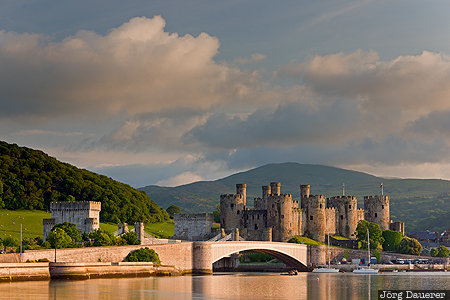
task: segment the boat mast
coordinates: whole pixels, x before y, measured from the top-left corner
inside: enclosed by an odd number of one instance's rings
[[[369,228],[367,228],[368,244],[368,260],[369,258],[368,263],[369,266],[370,264],[370,245],[369,232]]]

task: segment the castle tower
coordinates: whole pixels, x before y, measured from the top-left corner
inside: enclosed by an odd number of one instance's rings
[[[326,213],[325,215],[326,200],[324,195],[310,195],[308,199],[306,220],[307,226],[307,234],[313,239],[321,242],[325,242],[326,226]]]
[[[354,238],[354,233],[356,229],[359,220],[358,216],[357,203],[357,198],[354,196],[335,196],[327,199],[327,207],[332,207],[336,209],[336,232],[340,235],[349,238]]]
[[[375,223],[379,225],[382,231],[389,230],[390,219],[389,206],[389,196],[381,196],[378,195],[374,196],[364,196],[364,220]]]
[[[244,184],[236,184],[236,194],[240,194],[245,204],[246,200],[246,186],[248,185]]]
[[[243,228],[243,220],[244,212],[246,205],[246,184],[236,184],[236,194],[225,194],[220,196],[221,223],[221,227],[227,230],[231,230],[235,228]]]
[[[300,185],[301,199],[301,208],[305,210],[307,209],[307,199],[309,198],[310,194],[310,185]]]
[[[271,187],[269,186],[262,186],[262,197],[260,198],[255,198],[254,201],[254,208],[258,210],[265,209],[267,209],[267,200],[268,198],[271,194]]]
[[[272,195],[278,195],[278,197],[281,193],[281,183],[279,182],[271,182],[270,185]]]
[[[271,186],[262,186],[262,197],[263,199],[269,197],[267,196],[271,195]]]

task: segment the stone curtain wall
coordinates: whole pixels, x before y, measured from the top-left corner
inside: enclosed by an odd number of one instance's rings
[[[175,226],[175,230],[174,239],[179,239],[193,241],[201,241],[207,239],[211,233],[213,218],[212,214],[206,213],[200,214],[175,214],[174,219]]]

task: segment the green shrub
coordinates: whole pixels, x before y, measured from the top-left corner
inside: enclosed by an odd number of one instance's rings
[[[123,261],[126,262],[154,262],[160,264],[160,262],[159,255],[152,249],[146,247],[144,248],[138,249],[130,252],[125,258]]]
[[[438,257],[448,258],[449,256],[449,252],[450,252],[448,248],[442,245],[437,248],[435,248],[431,249],[431,256]]]
[[[73,223],[70,223],[66,221],[66,222],[59,224],[55,225],[52,230],[53,230],[56,228],[60,228],[64,230],[71,238],[74,241],[81,241],[82,239],[82,234],[80,230],[78,230],[77,225]]]
[[[382,245],[384,251],[397,251],[400,243],[403,237],[402,233],[397,231],[385,230],[382,234],[384,241]]]
[[[122,244],[121,240],[117,238],[111,233],[106,232],[101,229],[92,232],[88,234],[83,234],[83,239],[88,242],[89,242],[89,240],[93,241],[92,245],[88,244],[88,246],[109,246],[120,245]]]
[[[370,247],[373,250],[378,249],[379,245],[383,244],[384,240],[381,229],[379,225],[375,223],[366,221],[361,219],[358,223],[356,230],[356,239],[361,245],[361,249],[367,249],[367,231],[369,231]]]
[[[123,239],[125,243],[125,244],[130,245],[140,245],[141,243],[141,242],[138,238],[136,233],[132,232],[127,232],[121,236],[121,239]]]
[[[172,205],[168,207],[167,210],[166,210],[170,218],[172,219],[174,218],[174,214],[181,213],[181,211],[180,207],[176,206],[177,205]]]
[[[399,252],[404,254],[419,255],[421,254],[422,248],[421,244],[415,239],[414,238],[404,237],[399,244]]]
[[[6,248],[7,247],[15,248],[18,247],[20,244],[21,243],[17,240],[11,237],[7,237],[2,240],[2,243],[4,247],[5,250]]]
[[[61,228],[56,228],[56,229],[50,232],[47,238],[45,244],[44,242],[43,247],[48,248],[55,248],[55,235],[56,237],[56,248],[71,248],[75,246],[75,243],[73,242],[71,237]]]

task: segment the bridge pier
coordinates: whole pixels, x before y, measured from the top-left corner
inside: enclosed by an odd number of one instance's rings
[[[212,247],[211,243],[199,242],[194,242],[192,246],[193,247],[192,252],[192,267],[193,265],[192,273],[197,274],[213,274],[212,263]]]

